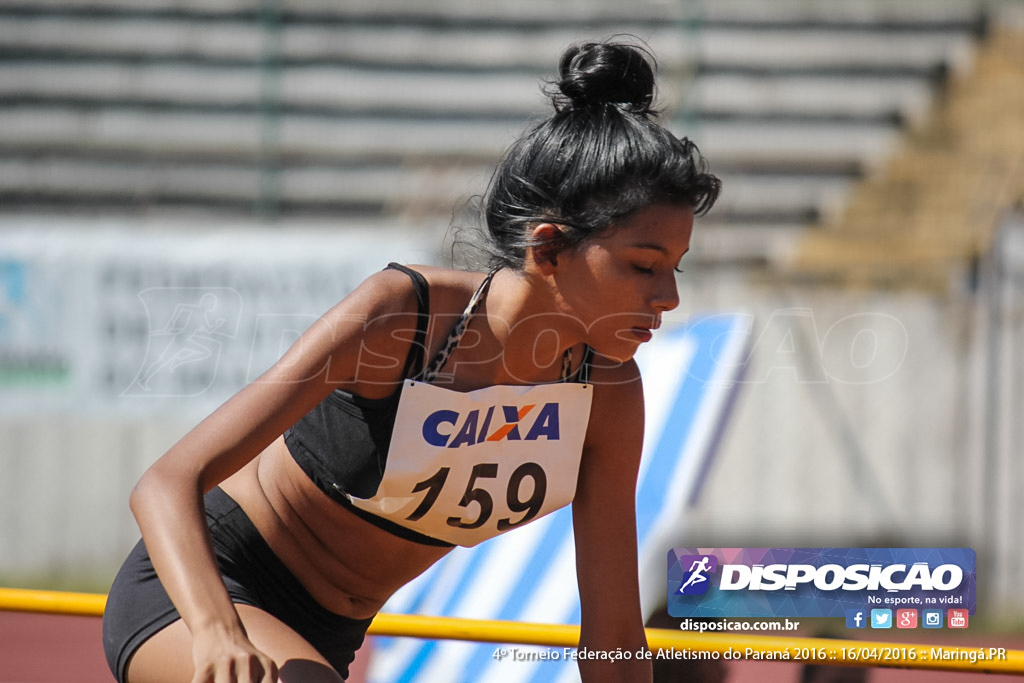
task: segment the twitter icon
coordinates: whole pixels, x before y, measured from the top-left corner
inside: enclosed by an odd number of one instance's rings
[[[871,609],[871,624],[872,628],[881,629],[888,629],[892,628],[892,611],[889,609]]]

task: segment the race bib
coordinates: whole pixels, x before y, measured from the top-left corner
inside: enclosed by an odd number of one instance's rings
[[[496,386],[463,393],[407,379],[402,390],[383,479],[376,494],[368,500],[349,496],[352,505],[426,535],[458,545],[469,546],[528,523],[570,503],[574,496],[582,450],[590,415],[592,388],[589,384],[567,383],[521,386]]]

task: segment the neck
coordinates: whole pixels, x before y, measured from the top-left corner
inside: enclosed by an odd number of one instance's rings
[[[485,338],[480,342],[489,348],[493,345],[494,353],[490,357],[495,358],[494,372],[500,383],[530,383],[552,381],[560,376],[564,351],[585,341],[585,331],[579,322],[567,313],[556,290],[545,277],[529,271],[502,271],[496,274],[481,311],[481,333]]]

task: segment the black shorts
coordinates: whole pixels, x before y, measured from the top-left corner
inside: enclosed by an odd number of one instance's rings
[[[329,612],[316,602],[273,552],[238,504],[218,487],[205,497],[208,524],[221,573],[233,602],[257,607],[273,615],[301,635],[327,659],[344,679],[348,674],[348,667],[362,643],[371,619],[352,619]],[[106,605],[103,621],[103,640],[108,663],[117,680],[124,683],[129,660],[140,645],[153,635],[180,617],[156,575],[144,544],[141,540],[131,552],[113,582]]]

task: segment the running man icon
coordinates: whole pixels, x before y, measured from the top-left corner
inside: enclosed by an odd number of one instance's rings
[[[680,587],[678,593],[684,595],[703,593],[707,590],[707,585],[703,585],[709,581],[707,574],[715,571],[717,563],[714,556],[704,555],[692,561],[688,570],[688,575],[686,579]]]
[[[203,295],[199,303],[195,305],[178,304],[168,324],[153,335],[168,338],[165,347],[159,357],[150,364],[138,380],[143,389],[148,390],[150,381],[157,373],[165,370],[173,373],[179,366],[207,359],[213,355],[218,343],[210,338],[224,324],[225,318],[214,318],[214,312],[218,305],[217,296],[208,292]]]
[[[122,396],[198,396],[211,388],[217,376],[222,353],[229,344],[238,338],[243,299],[237,290],[225,287],[152,287],[137,293],[146,315],[148,333],[144,357],[140,361],[137,373],[129,386],[122,392]]]

